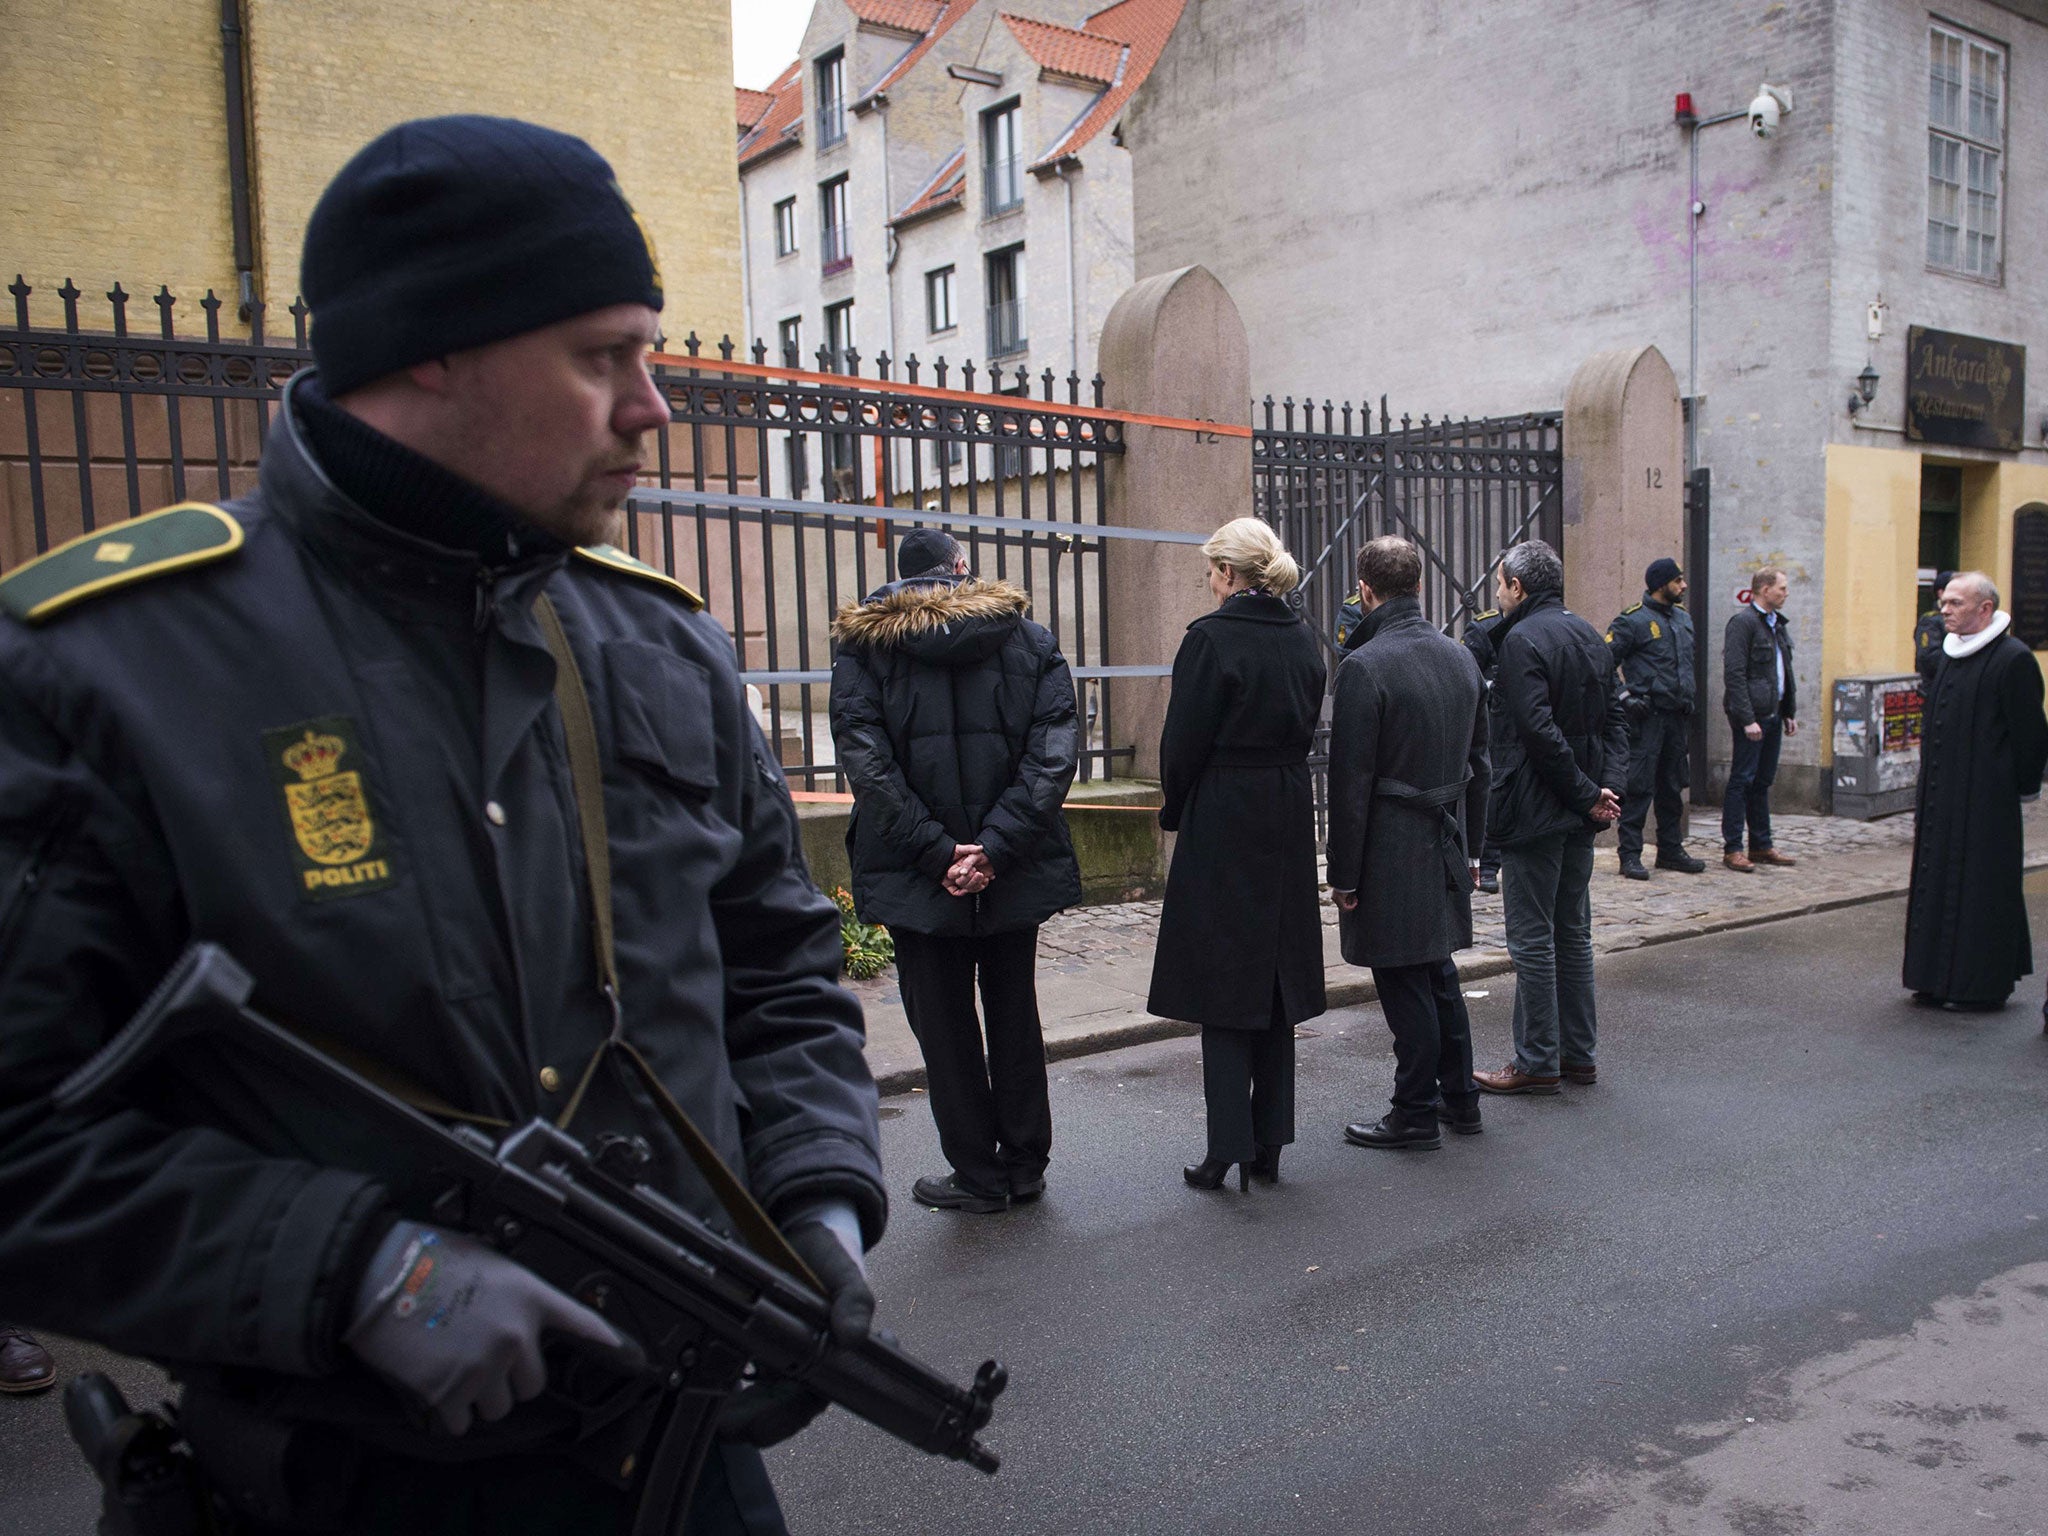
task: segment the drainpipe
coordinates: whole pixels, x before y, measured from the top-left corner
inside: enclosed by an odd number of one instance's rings
[[[254,312],[255,297],[251,179],[248,147],[240,0],[221,0],[220,25],[222,37],[227,143],[230,183],[232,229],[241,318],[248,321]]]
[[[749,356],[752,342],[761,338],[756,334],[752,288],[752,265],[748,201],[744,171],[740,170],[738,179],[741,220],[740,230],[743,284],[743,303],[741,356]]]
[[[1062,183],[1064,193],[1066,255],[1066,294],[1069,319],[1069,374],[1078,374],[1078,327],[1075,237],[1074,230],[1074,190],[1067,171],[1069,163],[1079,170],[1079,162],[1071,156],[1064,156],[1051,167]]]

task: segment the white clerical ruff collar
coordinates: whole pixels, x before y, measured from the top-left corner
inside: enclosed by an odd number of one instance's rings
[[[1982,649],[2005,632],[2010,624],[2010,614],[2000,609],[1983,630],[1968,636],[1946,635],[1943,644],[1944,656],[1955,659],[1965,658]]]

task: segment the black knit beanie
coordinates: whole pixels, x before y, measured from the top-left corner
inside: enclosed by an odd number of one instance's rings
[[[652,244],[603,157],[579,138],[522,121],[478,116],[450,116],[406,122],[387,131],[356,154],[325,189],[309,221],[303,248],[301,290],[312,316],[311,347],[330,399],[414,364],[524,333],[619,303],[663,306],[661,279]]]
[[[1661,557],[1650,564],[1645,573],[1645,589],[1655,593],[1681,576],[1682,571],[1677,561],[1668,557]]]

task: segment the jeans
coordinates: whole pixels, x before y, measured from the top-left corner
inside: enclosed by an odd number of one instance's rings
[[[1724,851],[1741,853],[1746,822],[1750,853],[1771,849],[1772,841],[1768,799],[1779,761],[1783,725],[1781,717],[1762,724],[1762,738],[1757,741],[1749,740],[1742,725],[1730,720],[1734,740],[1722,812]]]
[[[1038,928],[1034,927],[980,936],[934,936],[894,929],[901,1001],[926,1063],[929,1099],[942,1150],[962,1188],[987,1197],[1007,1195],[1012,1187],[1043,1176],[1053,1141],[1041,1023],[1035,995],[1035,956]],[[977,971],[982,1018],[976,1019]]]
[[[1592,830],[1558,832],[1503,849],[1502,886],[1507,945],[1517,978],[1513,1020],[1517,1068],[1530,1075],[1558,1076],[1561,1063],[1589,1066],[1595,1060],[1596,1030],[1589,885],[1594,859]]]

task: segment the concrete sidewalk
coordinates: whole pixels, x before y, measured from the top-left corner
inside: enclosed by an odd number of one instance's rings
[[[1801,861],[1796,869],[1737,874],[1721,866],[1718,828],[1708,810],[1694,818],[1703,835],[1690,839],[1689,852],[1709,862],[1706,873],[1691,876],[1655,870],[1649,883],[1621,879],[1612,836],[1599,838],[1592,894],[1596,955],[1626,950],[1873,901],[1904,892],[1908,884],[1913,832],[1911,813],[1866,823],[1831,817],[1773,815],[1777,848]],[[1159,901],[1077,908],[1046,923],[1039,944],[1038,993],[1048,1056],[1055,1060],[1198,1031],[1191,1024],[1157,1017],[1146,1009],[1160,905]],[[893,968],[869,982],[849,983],[867,1010],[868,1058],[884,1095],[921,1088],[925,1080],[921,1056],[906,1022]],[[1459,955],[1460,975],[1471,981],[1510,972],[1499,895],[1475,895],[1475,947]],[[1331,1008],[1372,1001],[1376,996],[1369,973],[1344,963],[1339,955],[1335,908],[1323,903],[1326,985]],[[2026,808],[2027,868],[2048,867],[2048,808],[2039,802]],[[1896,967],[1899,956],[1883,956],[1872,963]]]

